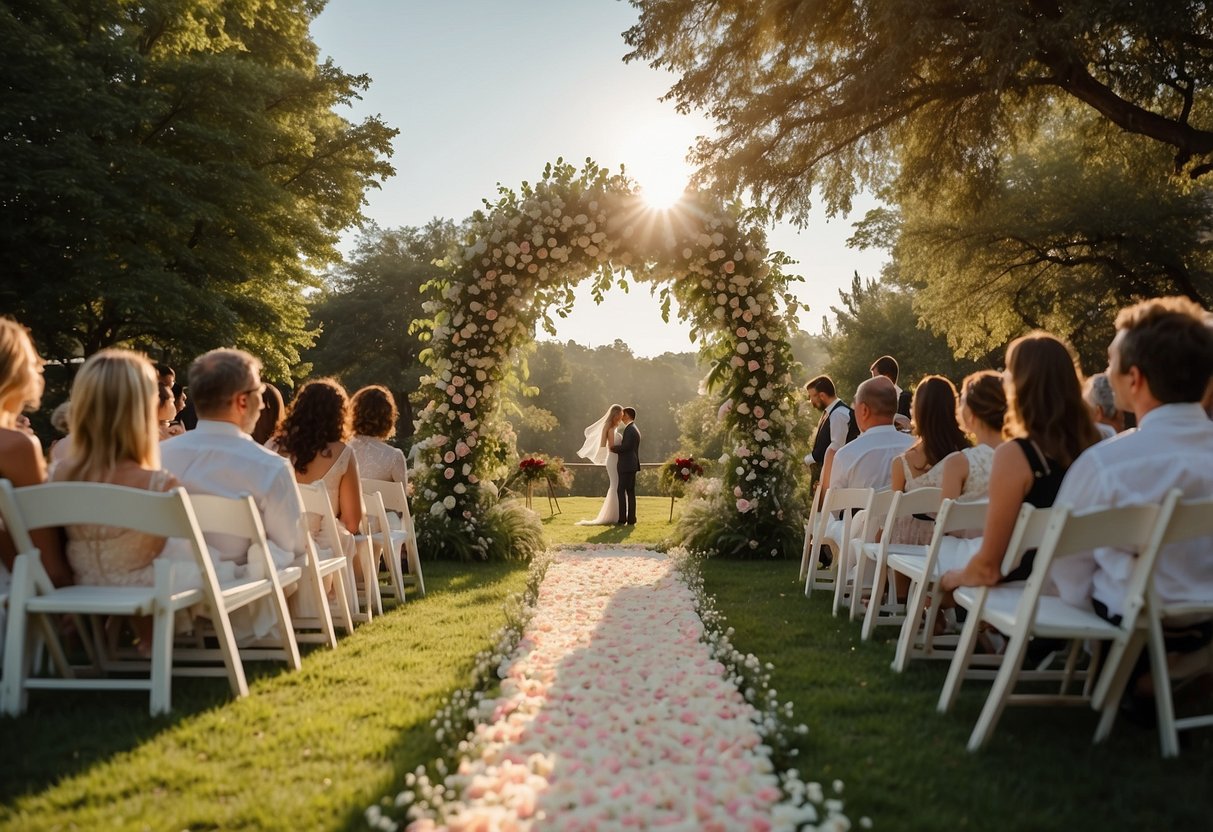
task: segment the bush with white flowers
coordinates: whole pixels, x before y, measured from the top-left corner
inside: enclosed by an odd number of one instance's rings
[[[488,529],[485,518],[497,495],[490,482],[508,474],[514,436],[499,411],[501,384],[553,304],[567,309],[573,286],[590,276],[598,296],[623,272],[658,285],[664,314],[672,297],[701,344],[701,357],[710,364],[731,444],[722,462],[723,481],[702,512],[708,526],[682,527],[684,541],[693,547],[742,557],[779,556],[799,550],[800,504],[795,495],[800,473],[789,444],[794,414],[788,336],[798,310],[781,269],[783,256],[768,251],[764,231],[755,216],[708,193],[688,194],[677,208],[665,213],[648,209],[624,175],[612,175],[588,161],[582,170],[560,161],[547,167],[540,181],[516,191],[502,189],[498,200],[472,216],[465,241],[442,261],[443,276],[425,285],[427,319],[416,323],[432,342],[421,355],[429,370],[422,387],[431,399],[418,417],[418,530],[427,551],[484,559],[509,548],[493,538],[509,525]]]

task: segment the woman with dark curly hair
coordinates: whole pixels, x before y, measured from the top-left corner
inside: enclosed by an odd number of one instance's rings
[[[405,483],[407,489],[407,465],[403,452],[384,441],[395,435],[398,410],[392,393],[384,386],[372,385],[360,389],[352,396],[353,426],[354,436],[349,443],[357,460],[361,474],[364,478]]]
[[[322,482],[329,496],[338,524],[337,532],[346,555],[354,554],[353,536],[359,529],[363,515],[359,468],[348,442],[350,431],[350,406],[346,391],[335,379],[322,378],[306,382],[298,391],[277,434],[267,446],[291,461],[297,482],[304,484]],[[318,516],[309,514],[309,527],[315,540],[323,542],[325,531]]]

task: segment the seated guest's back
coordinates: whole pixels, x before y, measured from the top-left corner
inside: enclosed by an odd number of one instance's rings
[[[26,329],[11,319],[0,317],[0,478],[8,479],[16,488],[39,484],[46,480],[46,466],[37,438],[18,428],[18,418],[26,408],[37,407],[44,389],[43,364]],[[63,554],[58,532],[53,529],[39,529],[30,534],[41,555],[42,565],[56,585],[71,584],[71,571]],[[6,589],[17,552],[11,538],[0,520],[0,591]]]
[[[1001,374],[991,370],[984,370],[966,377],[960,390],[958,412],[960,423],[975,440],[974,445],[948,456],[941,465],[943,471],[940,481],[943,498],[973,501],[985,499],[988,495],[990,475],[995,449],[1004,442],[1003,431],[1007,408],[1007,401]]]
[[[951,454],[970,447],[968,440],[957,421],[956,390],[946,377],[932,375],[924,378],[914,390],[912,411],[917,439],[911,447],[895,458],[891,468],[891,486],[894,490],[903,491],[941,486],[944,469],[940,463]],[[893,542],[919,545],[929,543],[933,532],[933,522],[907,517],[899,520],[893,531]]]
[[[867,488],[884,489],[890,486],[893,460],[913,443],[912,437],[894,428],[894,419],[897,414],[897,390],[890,379],[878,375],[860,384],[856,392],[854,408],[861,435],[827,458],[823,471],[822,481],[830,488]]]
[[[1174,297],[1144,301],[1121,311],[1116,320],[1116,334],[1110,346],[1107,374],[1119,408],[1135,413],[1139,427],[1097,445],[1081,455],[1066,476],[1056,502],[1080,509],[1161,501],[1172,488],[1182,488],[1185,500],[1213,497],[1213,424],[1207,417],[1200,402],[1213,376],[1213,332],[1208,325],[1209,315],[1189,299]],[[1077,606],[1094,605],[1096,611],[1109,617],[1120,616],[1135,553],[1115,549],[1101,549],[1087,555],[1074,556],[1058,563],[1051,574],[1064,599]],[[1154,571],[1154,587],[1162,603],[1213,600],[1213,538],[1170,545],[1160,552]]]
[[[160,469],[159,450],[157,380],[152,363],[143,356],[126,350],[106,349],[91,356],[80,369],[73,383],[70,422],[72,441],[68,454],[54,466],[52,480],[106,483],[154,491],[168,491],[179,484],[173,474]],[[93,585],[151,586],[154,582],[153,562],[164,548],[165,539],[154,535],[102,525],[75,525],[67,527],[67,556],[78,583]]]
[[[290,465],[278,455],[254,442],[248,432],[256,423],[261,407],[260,362],[253,356],[240,350],[218,349],[198,357],[190,367],[191,398],[200,417],[194,430],[164,442],[161,451],[165,468],[173,472],[188,491],[234,498],[251,495],[259,509],[274,562],[281,567],[289,564],[305,551],[306,542],[302,525],[302,507]],[[240,565],[247,563],[248,540],[233,536],[207,535],[208,543],[221,560]]]
[[[387,388],[377,385],[363,387],[355,393],[351,401],[354,435],[349,443],[357,460],[360,474],[363,478],[407,483],[407,466],[403,451],[384,441],[395,435],[398,412],[394,398]]]
[[[339,383],[332,379],[324,378],[305,382],[294,398],[279,432],[272,442],[272,448],[290,461],[299,484],[322,483],[328,493],[338,525],[336,531],[347,556],[353,553],[353,534],[358,531],[363,515],[361,489],[358,464],[347,442],[350,436],[350,410],[348,396]],[[325,544],[326,532],[321,518],[310,516],[310,528],[319,546]]]
[[[971,542],[947,539],[948,547],[940,549],[939,562],[946,571],[940,582],[946,592],[961,586],[991,586],[1003,580],[1022,580],[1030,573],[1034,551],[1023,558],[1020,566],[1004,578],[1000,566],[1023,503],[1043,508],[1052,506],[1067,469],[1084,450],[1101,440],[1082,397],[1080,374],[1071,348],[1049,333],[1035,332],[1012,341],[1007,350],[1006,388],[1008,403],[1008,433],[1011,439],[995,450],[990,476],[989,505],[983,536]]]

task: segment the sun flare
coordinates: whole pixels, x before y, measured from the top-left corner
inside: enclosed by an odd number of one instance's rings
[[[625,152],[627,174],[636,181],[645,203],[654,210],[668,210],[678,203],[686,191],[693,169],[685,158],[689,144],[686,125],[676,121],[654,124],[649,130],[636,134]]]

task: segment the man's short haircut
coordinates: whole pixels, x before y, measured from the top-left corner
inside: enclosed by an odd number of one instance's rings
[[[856,405],[863,404],[867,405],[874,415],[891,419],[896,416],[898,403],[896,390],[891,383],[887,384],[874,384],[870,378],[857,388],[855,400]]]
[[[831,378],[827,375],[819,375],[809,381],[806,385],[806,390],[813,390],[831,397],[836,397],[836,388]]]
[[[223,412],[228,402],[239,393],[248,391],[252,387],[254,374],[260,371],[261,363],[257,358],[244,351],[233,349],[216,349],[199,356],[190,367],[188,379],[190,394],[193,399],[196,413],[203,418]]]
[[[155,370],[159,378],[163,379],[171,375],[175,377],[175,370],[169,365],[159,362],[154,364]]]
[[[1213,331],[1210,314],[1188,298],[1173,296],[1146,300],[1123,309],[1118,313],[1115,323],[1117,331],[1124,333],[1119,345],[1119,366],[1122,373],[1136,366],[1148,382],[1152,394],[1160,403],[1201,402],[1213,375]]]
[[[635,420],[636,416],[636,410],[632,407],[625,407],[622,412],[627,415],[630,420]]]
[[[1110,382],[1105,373],[1097,373],[1088,377],[1084,383],[1083,396],[1087,403],[1098,410],[1102,417],[1109,419],[1114,418],[1117,412],[1114,399],[1114,394]]]
[[[899,366],[897,361],[891,355],[883,355],[874,361],[868,371],[890,378],[896,384],[899,374]]]

